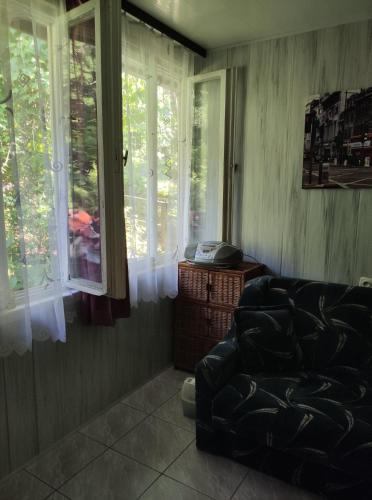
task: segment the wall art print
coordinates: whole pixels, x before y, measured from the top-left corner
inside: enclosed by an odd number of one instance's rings
[[[306,189],[335,188],[343,189],[362,188],[372,188],[372,87],[353,90],[339,91],[312,96],[306,100],[303,164],[302,187]]]

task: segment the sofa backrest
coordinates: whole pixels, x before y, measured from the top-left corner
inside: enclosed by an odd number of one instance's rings
[[[304,369],[321,369],[329,366],[342,365],[359,368],[365,365],[372,366],[372,289],[362,287],[288,278],[279,278],[268,276],[264,276],[248,282],[239,302],[239,306],[256,306],[261,307],[291,303],[293,309],[294,327],[303,351]]]

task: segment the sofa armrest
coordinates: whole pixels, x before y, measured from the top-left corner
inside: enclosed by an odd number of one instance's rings
[[[201,393],[205,396],[214,396],[227,382],[237,371],[238,359],[238,349],[237,342],[235,337],[226,337],[223,341],[219,342],[196,366],[196,394]]]
[[[239,362],[237,342],[235,336],[227,336],[223,341],[219,343],[197,364],[195,380],[196,384],[196,443],[198,448],[216,452],[218,453],[219,440],[215,438],[215,433],[212,423],[212,400],[217,393],[232,377],[238,370]]]

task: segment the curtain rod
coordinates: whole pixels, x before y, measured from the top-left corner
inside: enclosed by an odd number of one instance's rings
[[[155,18],[151,15],[129,1],[127,0],[122,0],[121,4],[124,11],[128,13],[152,27],[181,44],[192,51],[203,57],[206,57],[207,53],[206,49],[191,40],[172,28]]]

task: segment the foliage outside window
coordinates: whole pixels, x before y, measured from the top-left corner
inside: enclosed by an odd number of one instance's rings
[[[151,77],[142,76],[130,69],[123,75],[123,125],[124,143],[129,149],[129,165],[124,169],[125,209],[128,257],[132,258],[151,257],[155,258],[171,251],[176,251],[177,245],[179,171],[179,87],[176,82],[158,75],[156,85],[152,84]],[[173,248],[168,244],[173,241]]]
[[[46,26],[36,25],[35,37],[29,24],[24,22],[22,31],[19,27],[9,29],[10,72],[12,80],[12,94],[13,106],[11,111],[6,102],[0,105],[0,152],[7,254],[9,285],[12,290],[21,290],[25,287],[22,257],[22,240],[27,241],[25,245],[28,287],[42,286],[47,283],[50,274],[49,227],[50,203],[48,196],[47,178],[44,174],[45,161],[53,168],[52,159],[51,122],[49,56],[47,39],[48,31]],[[19,225],[18,214],[19,192],[26,193],[22,197],[22,209],[23,227]],[[13,166],[14,156],[13,151],[17,154],[17,174]],[[3,82],[0,75],[0,89],[5,90]],[[14,126],[9,123],[12,119]]]
[[[5,10],[14,21],[9,25],[5,13],[5,27],[1,33],[2,50],[0,78],[0,157],[1,165],[0,232],[7,235],[0,244],[0,256],[6,256],[6,263],[1,266],[1,276],[8,275],[8,289],[12,292],[45,287],[58,276],[58,280],[68,286],[100,295],[109,290],[116,299],[125,296],[125,234],[120,235],[112,225],[106,228],[105,209],[106,184],[111,191],[111,199],[122,198],[122,178],[116,179],[117,164],[121,164],[119,155],[113,151],[111,159],[103,150],[111,151],[106,139],[121,136],[120,131],[112,126],[112,113],[104,113],[102,93],[110,86],[110,75],[104,79],[101,72],[102,50],[108,60],[111,56],[109,43],[103,44],[100,39],[111,36],[110,22],[114,19],[114,9],[99,0],[90,0],[62,15],[60,0],[28,2],[24,0],[15,0],[16,9],[12,11],[7,0]],[[120,283],[116,282],[114,273],[107,271],[107,265],[121,265]],[[106,259],[107,240],[112,241],[110,264]],[[104,122],[107,132],[104,138],[103,126]],[[109,285],[106,276],[112,277]],[[104,22],[106,31],[101,31]]]

